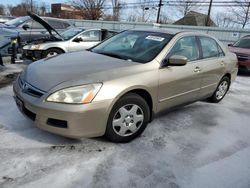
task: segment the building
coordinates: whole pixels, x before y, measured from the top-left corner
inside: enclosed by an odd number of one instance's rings
[[[173,23],[175,25],[184,25],[201,26],[206,26],[207,17],[209,17],[205,14],[199,13],[200,12],[190,11],[189,13],[182,18]],[[212,26],[215,27],[216,25],[211,18],[210,20],[209,18],[208,25],[208,26]]]
[[[80,10],[78,10],[73,6],[65,4],[57,3],[59,4],[51,4],[51,12],[52,16],[59,18],[74,19],[83,19],[83,17]]]

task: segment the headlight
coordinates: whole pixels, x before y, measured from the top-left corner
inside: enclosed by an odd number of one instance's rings
[[[39,50],[40,46],[39,44],[37,45],[31,45],[30,49],[33,50]]]
[[[92,101],[100,89],[102,85],[101,83],[96,83],[98,84],[92,84],[80,86],[73,87],[67,88],[57,91],[49,96],[46,100],[46,101],[59,103],[78,104],[86,104],[92,102]]]

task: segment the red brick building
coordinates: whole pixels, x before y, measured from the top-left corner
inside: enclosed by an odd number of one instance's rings
[[[57,3],[59,4],[51,4],[51,12],[52,16],[59,18],[74,19],[83,19],[83,17],[81,13],[82,12],[78,10],[73,6],[65,4]]]

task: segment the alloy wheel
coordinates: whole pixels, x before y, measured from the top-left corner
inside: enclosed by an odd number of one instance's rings
[[[112,126],[115,133],[119,135],[124,137],[129,136],[137,132],[143,123],[144,117],[143,111],[138,105],[134,104],[128,104],[123,106],[116,112],[112,122]]]
[[[226,93],[228,89],[228,82],[227,81],[223,81],[223,83],[222,81],[218,87],[217,91],[216,92],[216,99],[219,100],[223,98]]]

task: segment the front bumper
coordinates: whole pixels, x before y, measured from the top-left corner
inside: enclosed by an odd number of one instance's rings
[[[57,134],[64,136],[73,138],[102,136],[105,132],[109,112],[108,111],[109,107],[111,104],[111,100],[107,100],[100,102],[93,102],[89,104],[79,105],[60,104],[56,103],[44,102],[43,97],[39,98],[30,95],[23,92],[17,80],[13,86],[14,93],[14,97],[16,100],[17,105],[22,113],[29,118],[34,121],[36,126],[44,130]]]
[[[239,70],[244,71],[250,71],[250,60],[246,60],[244,61],[238,61],[239,66]]]
[[[34,61],[39,60],[44,58],[44,51],[40,50],[23,50],[22,57],[24,59],[26,59]]]

